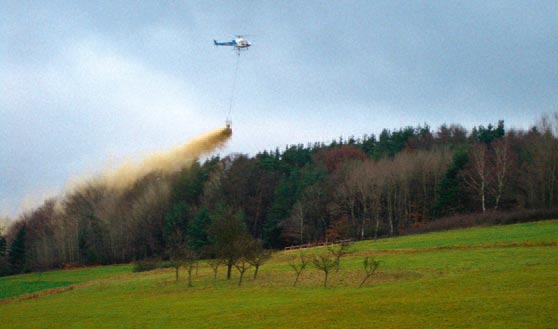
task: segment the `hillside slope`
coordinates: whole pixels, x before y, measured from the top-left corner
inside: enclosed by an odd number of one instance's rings
[[[0,317],[9,328],[48,327],[160,327],[233,328],[244,327],[355,328],[381,326],[385,328],[408,327],[511,327],[548,328],[558,326],[558,317],[555,311],[558,307],[558,220],[534,223],[461,230],[355,243],[352,247],[353,253],[342,260],[340,272],[331,274],[328,288],[322,288],[323,273],[310,267],[303,274],[297,287],[292,287],[295,275],[287,263],[298,251],[278,252],[262,267],[256,280],[248,273],[242,287],[237,287],[238,274],[230,281],[225,281],[222,268],[217,281],[213,281],[211,270],[203,263],[194,277],[194,288],[188,288],[183,272],[179,281],[175,283],[173,270],[165,269],[142,273],[129,273],[129,266],[98,277],[93,274],[72,289],[23,300],[5,300],[0,305]],[[362,259],[369,254],[382,262],[379,270],[363,288],[357,288],[363,276]],[[37,280],[38,276],[34,274],[0,279],[0,286],[4,292],[17,286],[17,282]],[[68,281],[68,270],[43,274],[41,281]],[[304,251],[310,255],[327,251],[323,247]],[[96,271],[107,273],[95,268],[81,271]]]

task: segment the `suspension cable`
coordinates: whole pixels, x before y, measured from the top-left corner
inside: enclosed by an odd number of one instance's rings
[[[239,65],[240,53],[239,51],[237,58],[235,68],[232,90],[230,100],[229,108],[227,116],[227,122],[231,122],[231,114],[234,102],[234,99],[237,81],[238,71]]]

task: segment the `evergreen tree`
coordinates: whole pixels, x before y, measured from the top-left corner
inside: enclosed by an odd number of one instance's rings
[[[6,259],[7,245],[6,239],[4,236],[0,236],[0,276],[3,276],[9,274],[8,271],[8,264]]]
[[[362,151],[363,151],[369,156],[373,155],[375,151],[376,144],[376,138],[374,134],[368,136],[365,135],[360,143],[358,144]]]
[[[213,163],[214,162],[208,162],[202,166],[196,161],[189,167],[184,168],[179,174],[172,188],[172,202],[177,203],[183,201],[192,204],[197,204],[201,195],[203,190],[203,186],[209,175],[208,171]]]
[[[280,237],[282,231],[279,223],[284,219],[288,217],[295,201],[296,201],[295,195],[297,191],[296,186],[296,181],[293,177],[294,175],[289,176],[282,176],[276,188],[275,188],[273,201],[267,215],[267,220],[264,226],[263,238],[265,246],[274,248],[281,247]]]
[[[178,243],[176,242],[182,243],[186,234],[188,225],[188,220],[189,208],[186,202],[182,201],[174,205],[172,211],[165,215],[165,224],[163,228],[163,233],[166,246],[172,248],[171,244]],[[177,231],[180,235],[180,241],[177,241]]]
[[[470,138],[472,142],[482,142],[489,145],[494,141],[505,136],[504,120],[499,120],[496,128],[491,123],[485,128],[484,126],[474,127],[471,134]]]
[[[463,202],[462,179],[459,174],[468,162],[468,153],[466,148],[461,148],[455,152],[452,161],[447,170],[445,175],[441,181],[438,188],[436,202],[433,207],[434,217],[450,214],[460,211],[463,207]]]
[[[15,238],[11,244],[8,256],[9,260],[10,272],[13,274],[17,274],[21,273],[25,270],[26,260],[26,246],[25,242],[26,238],[26,227],[24,224],[18,231]]]
[[[211,222],[209,214],[209,210],[207,208],[203,208],[202,210],[198,212],[194,218],[188,223],[187,233],[192,249],[199,254],[201,254],[205,247],[209,245],[208,233],[208,229]]]
[[[6,238],[4,236],[0,236],[0,258],[4,258],[6,256],[7,246]]]

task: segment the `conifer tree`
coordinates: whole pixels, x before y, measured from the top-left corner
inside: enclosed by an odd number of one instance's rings
[[[4,236],[0,236],[0,276],[3,276],[8,274],[8,266],[6,258],[7,244],[6,240]]]
[[[19,229],[17,234],[10,247],[9,254],[8,256],[9,260],[10,272],[13,274],[18,274],[23,272],[25,268],[26,260],[26,248],[25,244],[26,234],[26,229],[25,225]]]

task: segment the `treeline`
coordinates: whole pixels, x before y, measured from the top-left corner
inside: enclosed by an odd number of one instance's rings
[[[172,175],[151,172],[126,190],[113,190],[98,180],[93,180],[57,199],[46,200],[39,208],[21,215],[0,238],[0,271],[4,274],[76,265],[122,263],[154,257],[171,258],[177,244],[195,253],[196,257],[219,257],[234,244],[249,240],[266,248],[281,248],[289,245],[344,239],[366,239],[410,233],[443,218],[445,224],[451,216],[492,211],[511,211],[535,209],[552,209],[558,205],[558,113],[543,118],[529,130],[506,130],[503,121],[467,130],[460,125],[443,125],[434,131],[428,126],[408,127],[359,138],[341,138],[332,142],[289,146],[283,150],[265,151],[252,156],[236,154],[195,163]],[[236,236],[228,238],[225,233],[235,231]]]

